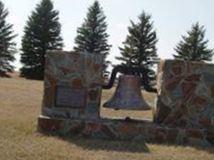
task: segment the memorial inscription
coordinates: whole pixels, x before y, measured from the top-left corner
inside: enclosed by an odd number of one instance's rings
[[[86,102],[86,92],[85,88],[71,88],[68,86],[57,86],[56,95],[56,107],[69,108],[75,108],[84,107]]]

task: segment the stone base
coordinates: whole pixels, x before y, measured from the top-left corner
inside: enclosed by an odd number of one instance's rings
[[[125,120],[107,119],[93,120],[65,119],[60,119],[47,117],[43,116],[39,116],[38,121],[38,129],[40,132],[53,134],[54,133],[64,136],[72,136],[77,135],[86,137],[91,138],[97,138],[115,140],[130,140],[143,141],[157,143],[167,143],[187,145],[191,145],[210,146],[214,145],[214,130],[205,129],[185,128],[171,128],[164,126],[159,125],[147,120],[140,121],[136,120]]]

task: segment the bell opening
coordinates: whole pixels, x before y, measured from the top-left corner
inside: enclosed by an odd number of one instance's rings
[[[111,98],[102,105],[107,108],[112,108],[117,110],[121,109],[122,110],[147,110],[151,109],[151,108],[147,102],[145,100],[141,92],[141,88],[140,79],[138,76],[130,75],[121,75],[119,78],[119,79],[115,92],[113,93]]]
[[[117,85],[116,86],[109,90],[103,90],[105,96],[103,97],[102,98],[101,108],[100,113],[101,118],[124,120],[127,122],[132,122],[140,120],[145,120],[152,121],[153,117],[152,109],[143,110],[139,110],[114,108],[108,108],[103,106],[104,103],[110,99],[115,92]],[[154,104],[154,100],[156,96],[156,94],[154,93],[149,93],[145,91],[142,90],[142,94],[148,104],[150,104],[151,108],[153,108]]]

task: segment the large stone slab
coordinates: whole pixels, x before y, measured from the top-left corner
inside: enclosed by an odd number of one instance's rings
[[[88,53],[81,53],[58,51],[49,51],[46,55],[45,75],[44,86],[44,93],[42,109],[42,115],[51,117],[64,118],[68,118],[95,119],[99,118],[100,108],[101,91],[102,79],[102,70],[103,58],[101,55],[97,55]]]
[[[154,118],[157,123],[164,125],[177,127],[190,128],[210,128],[214,129],[214,65],[201,62],[191,62],[176,60],[165,60],[160,62],[158,69],[158,78],[157,82],[158,90],[157,105],[156,105]]]

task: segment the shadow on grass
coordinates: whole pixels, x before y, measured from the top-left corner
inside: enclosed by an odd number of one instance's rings
[[[111,140],[95,139],[91,139],[80,136],[74,136],[70,137],[66,136],[60,136],[57,134],[45,134],[45,136],[53,136],[61,140],[69,142],[88,150],[102,150],[111,151],[130,152],[138,152],[143,153],[141,152],[147,153],[151,152],[145,142],[141,141],[129,141]],[[42,135],[44,135],[43,133]]]
[[[73,136],[71,137],[59,136],[59,134],[44,134],[47,136],[53,136],[61,140],[69,142],[88,150],[99,150],[114,151],[123,152],[142,153],[150,153],[150,150],[147,144],[156,145],[160,146],[161,147],[173,147],[178,148],[182,147],[185,149],[186,147],[190,147],[200,151],[204,151],[210,154],[214,154],[214,146],[206,146],[190,145],[186,145],[170,143],[165,144],[161,143],[157,143],[153,142],[146,143],[143,141],[130,141],[124,140],[126,141],[114,140],[116,141],[111,140],[93,139],[85,138],[81,136]]]
[[[96,150],[101,150],[114,151],[131,152],[143,152],[148,153],[150,152],[149,149],[145,143],[146,142],[139,141],[141,142],[133,141],[124,141],[114,140],[116,141],[110,140],[93,139],[89,139],[81,137],[74,137],[70,138],[66,137],[68,138],[60,138],[62,139],[70,142],[82,147],[83,149]]]
[[[153,145],[158,145],[164,147],[168,147],[181,148],[185,148],[183,149],[188,148],[193,148],[199,151],[204,151],[210,154],[214,154],[214,146],[207,146],[196,144],[191,144],[193,145],[189,144],[183,144],[167,143],[165,144],[161,143],[149,142],[151,143],[147,143]]]
[[[205,146],[198,146],[194,145],[191,147],[193,147],[198,150],[206,151],[206,152],[214,155],[214,146],[209,146],[211,147]]]
[[[150,143],[152,142],[146,143],[142,141],[121,141],[115,140],[117,141],[108,140],[92,139],[88,139],[80,137],[75,137],[71,138],[59,138],[68,141],[82,147],[82,148],[87,149],[97,150],[118,151],[129,152],[150,153],[150,150],[148,146],[147,147],[148,144],[161,146],[164,147],[169,147],[182,148],[180,147],[186,148],[188,147],[193,148],[200,151],[204,151],[211,154],[214,154],[214,146],[210,146],[196,145],[186,145],[169,143],[165,144],[161,143]]]

